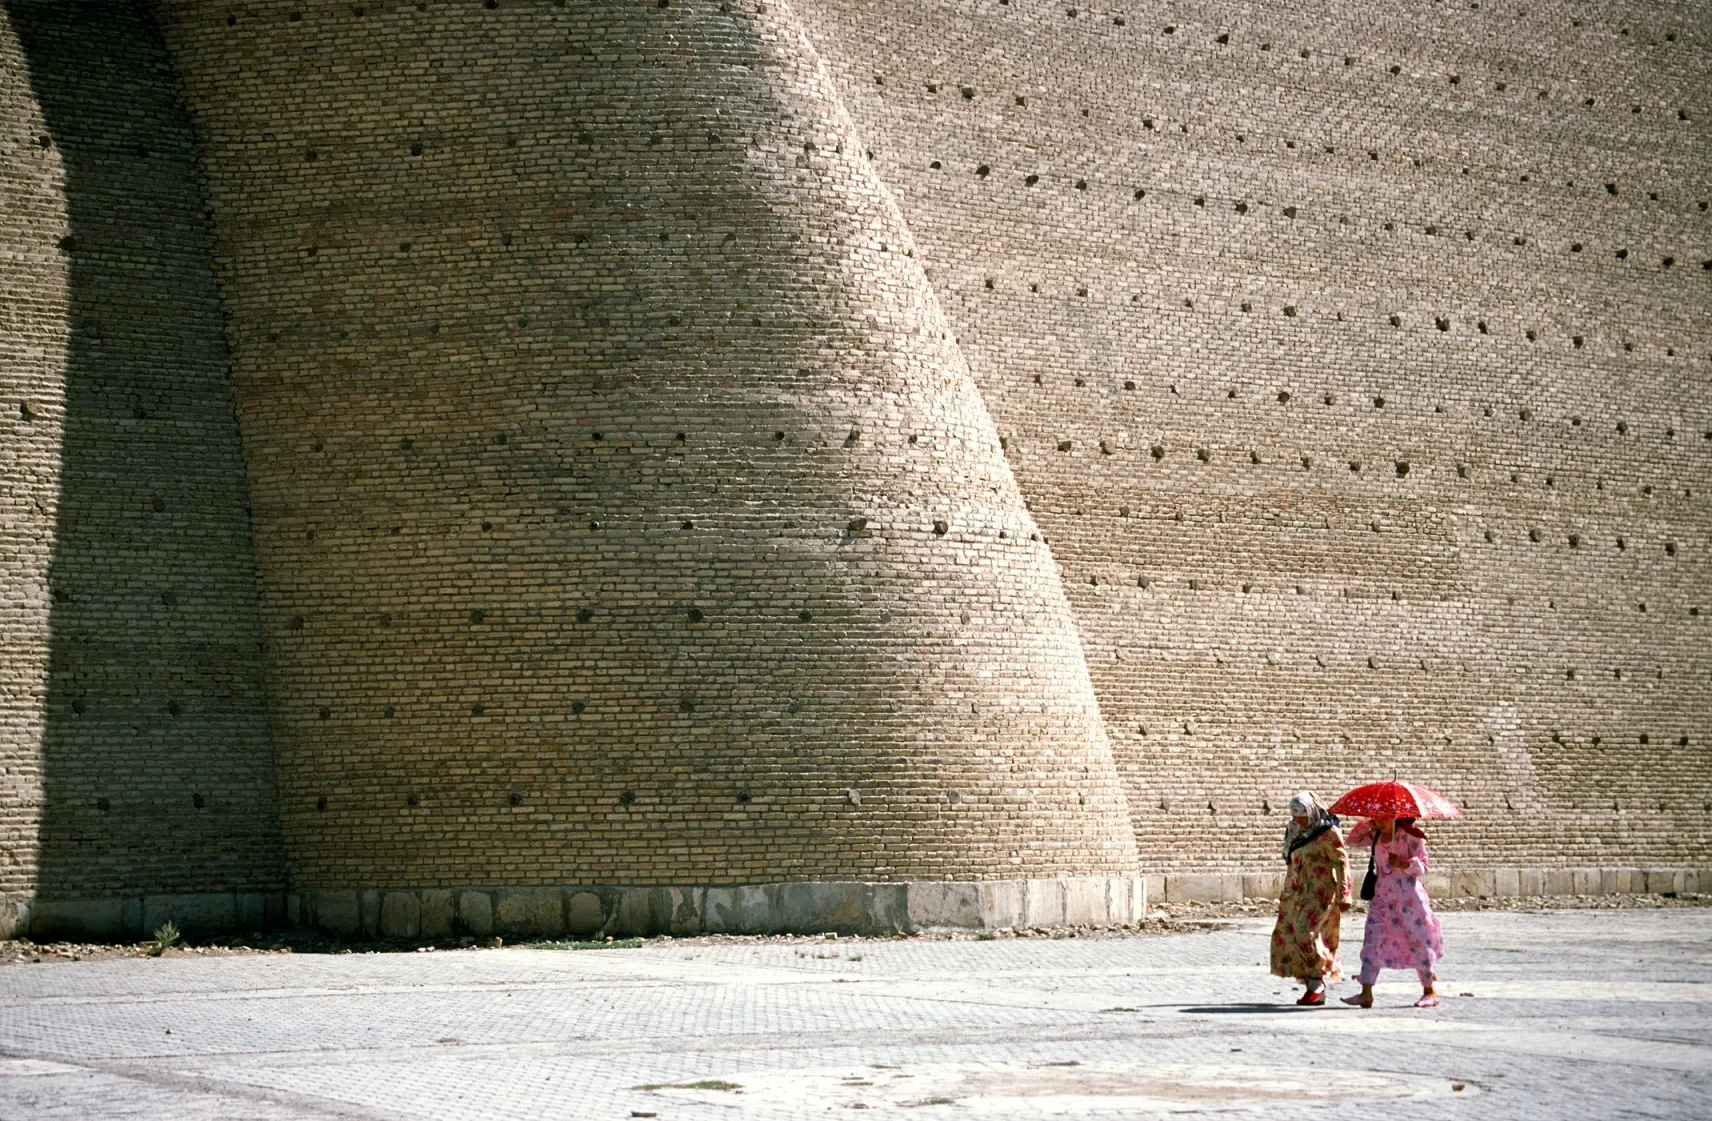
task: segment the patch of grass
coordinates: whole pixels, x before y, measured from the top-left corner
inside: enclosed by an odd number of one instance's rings
[[[628,938],[606,941],[548,940],[528,942],[521,944],[528,948],[554,950],[589,950],[635,948],[643,945],[645,940],[641,938]]]
[[[742,1088],[739,1084],[724,1080],[712,1079],[693,1082],[673,1084],[659,1083],[643,1084],[632,1087],[633,1090],[646,1091],[655,1091],[663,1089],[692,1089],[722,1091],[736,1091]]]
[[[181,941],[182,935],[174,922],[167,920],[157,928],[154,934],[154,941],[147,951],[150,957],[159,957],[167,949]]]

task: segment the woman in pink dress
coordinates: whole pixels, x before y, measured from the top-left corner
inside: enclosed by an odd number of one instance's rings
[[[1376,885],[1365,923],[1359,977],[1362,988],[1359,995],[1343,998],[1344,1002],[1365,1008],[1373,1006],[1373,986],[1381,969],[1415,969],[1424,991],[1416,1007],[1437,1006],[1434,965],[1444,952],[1440,922],[1432,910],[1422,880],[1430,868],[1425,835],[1410,818],[1363,821],[1350,833],[1349,847],[1372,846]]]

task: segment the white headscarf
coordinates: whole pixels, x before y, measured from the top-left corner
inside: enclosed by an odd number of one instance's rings
[[[1290,859],[1299,838],[1317,833],[1324,824],[1335,827],[1336,821],[1319,801],[1313,792],[1304,790],[1293,795],[1288,803],[1292,820],[1287,823],[1283,846],[1283,855],[1286,862]],[[1305,829],[1295,822],[1295,817],[1305,817],[1311,820]]]

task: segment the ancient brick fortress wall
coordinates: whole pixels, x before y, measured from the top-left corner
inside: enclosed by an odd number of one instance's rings
[[[678,885],[1132,876],[1136,868],[1125,803],[1049,549],[1023,506],[991,423],[867,155],[788,10],[768,4],[165,4],[161,13],[204,144],[255,519],[283,822],[295,888],[433,890],[471,885]]]
[[[158,9],[197,124],[226,319],[222,341],[191,141],[166,56],[131,6],[9,5],[7,212],[27,299],[9,308],[7,532],[7,899],[93,900],[134,930],[150,898],[253,900],[280,882],[279,815],[306,917],[346,930],[545,929],[914,921],[916,897],[818,886],[840,880],[987,880],[927,904],[972,921],[1111,913],[1137,865],[1127,815],[1149,871],[1273,870],[1281,796],[1395,767],[1438,783],[1475,811],[1439,841],[1472,890],[1528,886],[1491,870],[1706,863],[1708,794],[1703,624],[1707,201],[1701,32],[1592,13],[1327,8],[1226,18],[1215,8],[1091,12],[1041,4],[639,3],[167,4]],[[260,704],[244,495],[226,395],[232,371],[253,498],[272,716]],[[266,753],[270,718],[283,796],[276,812]]]
[[[47,930],[66,909],[132,931],[187,902],[215,921],[259,923],[286,883],[265,701],[247,492],[192,129],[159,34],[131,5],[0,4],[0,529],[0,937],[32,922]]]
[[[1707,658],[1712,466],[1712,104],[1705,6],[1529,4],[1094,5],[1023,0],[876,5],[850,0],[804,0],[801,10],[906,217],[1035,515],[1052,539],[1129,796],[1143,864],[1151,870],[1273,869],[1284,796],[1396,772],[1436,784],[1469,808],[1469,821],[1437,830],[1438,853],[1457,869],[1706,864],[1712,848],[1712,699]]]

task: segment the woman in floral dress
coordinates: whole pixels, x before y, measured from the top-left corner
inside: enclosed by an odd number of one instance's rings
[[[1443,954],[1442,931],[1421,881],[1429,869],[1425,835],[1410,818],[1364,821],[1353,830],[1349,840],[1352,847],[1372,846],[1377,886],[1366,917],[1359,978],[1362,988],[1360,995],[1342,998],[1347,1003],[1365,1008],[1373,1006],[1373,986],[1381,969],[1414,969],[1421,981],[1423,993],[1416,1007],[1433,1007],[1439,1003],[1435,987],[1435,963]]]
[[[1279,910],[1271,944],[1271,974],[1297,979],[1306,989],[1298,1005],[1324,1005],[1326,978],[1339,978],[1338,949],[1342,912],[1351,906],[1346,853],[1336,817],[1327,812],[1311,792],[1304,791],[1291,798],[1292,823],[1286,829],[1284,849],[1287,872],[1279,903]]]

